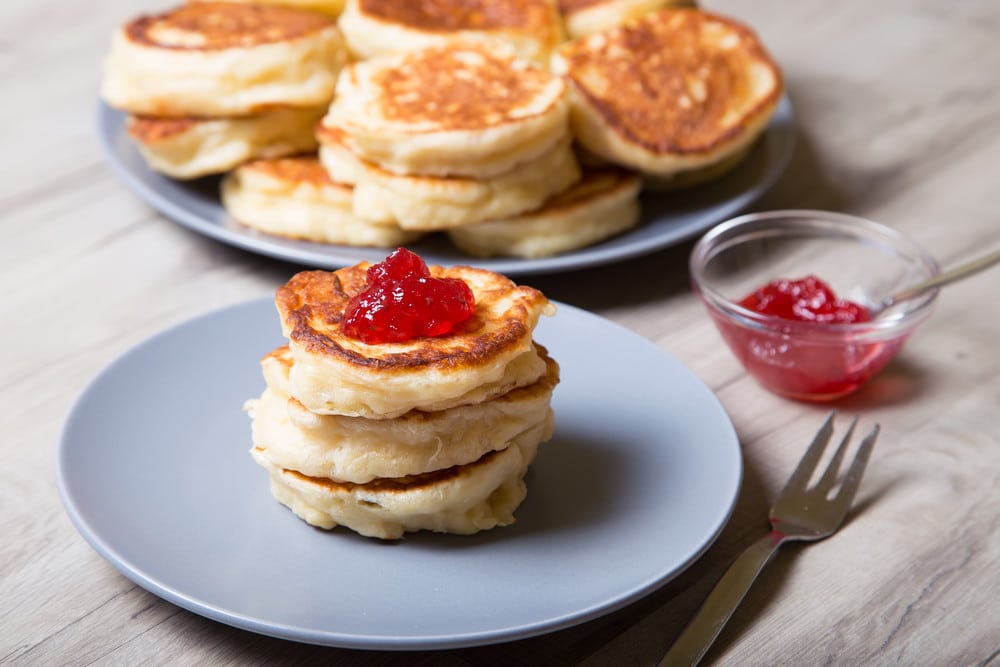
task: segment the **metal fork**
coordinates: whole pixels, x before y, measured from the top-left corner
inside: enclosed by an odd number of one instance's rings
[[[772,530],[742,553],[718,582],[695,617],[660,663],[658,667],[694,666],[699,662],[745,596],[756,577],[781,545],[789,541],[816,541],[832,535],[842,524],[858,488],[880,428],[878,424],[865,436],[842,482],[837,486],[838,472],[857,422],[855,417],[818,482],[813,487],[809,484],[833,432],[835,412],[831,411],[768,514]]]

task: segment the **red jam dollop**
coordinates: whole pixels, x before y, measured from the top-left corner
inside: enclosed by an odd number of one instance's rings
[[[766,284],[744,298],[738,303],[745,308],[759,313],[790,320],[835,324],[844,324],[870,321],[871,317],[868,309],[857,303],[837,297],[829,285],[814,275],[810,275],[798,280],[780,279]]]
[[[471,316],[475,307],[474,295],[468,285],[460,279],[432,277],[426,263],[416,254],[404,248],[397,248],[382,262],[367,268],[367,288],[350,299],[345,310],[343,328],[346,335],[369,344],[409,341],[421,337],[432,337],[446,335]]]

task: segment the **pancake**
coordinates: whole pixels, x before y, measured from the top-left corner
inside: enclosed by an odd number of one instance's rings
[[[539,443],[547,436],[546,425],[541,424],[518,436],[506,448],[486,454],[476,462],[420,475],[376,480],[362,485],[309,476],[275,466],[255,447],[251,451],[254,460],[268,471],[274,497],[311,525],[326,529],[342,525],[363,535],[384,539],[398,539],[406,532],[422,530],[459,534],[469,534],[513,523],[515,511],[527,494],[522,476],[535,457]]]
[[[362,418],[314,414],[290,396],[289,375],[293,363],[287,346],[282,346],[261,360],[268,386],[259,399],[248,401],[246,408],[252,419],[252,441],[266,459],[277,467],[292,469],[309,476],[363,484],[380,477],[399,477],[433,471],[474,462],[488,452],[503,449],[514,437],[553,418],[550,403],[552,393],[559,380],[559,365],[542,351],[547,371],[537,382],[511,391],[490,401],[436,412],[411,411],[395,419],[375,420]]]
[[[190,179],[212,174],[223,173],[251,159],[279,157],[314,150],[317,146],[314,130],[315,125],[324,112],[324,107],[314,108],[278,108],[244,117],[202,118],[195,117],[171,118],[144,116],[130,116],[127,125],[128,134],[136,143],[141,154],[152,169],[178,179]]]
[[[279,5],[323,13],[331,18],[336,18],[342,13],[344,5],[344,0],[215,0],[218,1],[260,4]],[[212,1],[210,0],[187,0],[188,4],[194,4],[200,2]]]
[[[552,49],[564,39],[561,16],[552,0],[409,0],[348,0],[339,24],[349,48],[358,59],[365,59],[398,51],[415,50],[457,39],[509,46],[520,57],[547,64]]]
[[[405,231],[393,224],[376,224],[358,217],[353,211],[353,192],[350,186],[332,181],[314,156],[295,156],[269,160],[257,160],[241,165],[222,180],[220,189],[222,205],[232,217],[242,224],[272,235],[323,243],[390,248],[415,241],[420,237],[419,233]]]
[[[692,0],[558,0],[559,7],[569,39],[575,39],[613,28],[632,19],[664,7],[673,6],[687,6],[692,7],[697,4]]]
[[[580,39],[559,48],[552,66],[572,81],[572,127],[577,140],[590,152],[609,161],[667,180],[696,170],[707,170],[709,176],[719,176],[717,167],[746,151],[767,125],[783,91],[779,69],[751,30],[732,19],[693,9],[664,9],[645,15],[621,27]]]
[[[313,107],[328,105],[346,55],[341,36],[332,19],[313,12],[278,6],[217,2],[186,5],[166,13],[135,18],[116,32],[105,65],[101,96],[111,106],[138,114],[157,116],[236,116],[253,114],[276,106]]]
[[[584,169],[582,180],[569,190],[547,202],[542,208],[519,216],[460,227],[449,231],[449,238],[458,248],[471,255],[479,257],[504,256],[527,258],[545,257],[587,246],[609,238],[635,226],[639,222],[640,208],[637,197],[642,186],[642,179],[638,174],[611,167],[589,167]]]
[[[452,333],[439,337],[422,337],[400,343],[368,344],[346,336],[340,322],[349,299],[367,287],[366,270],[371,264],[364,262],[332,272],[304,270],[276,291],[276,304],[294,362],[290,375],[291,395],[312,412],[374,418],[393,418],[415,409],[433,411],[491,400],[515,388],[535,383],[546,371],[546,364],[533,342],[532,332],[541,314],[553,315],[555,308],[537,289],[517,285],[500,274],[466,266],[430,267],[431,277],[464,279],[472,291],[476,302],[473,316]]]
[[[508,172],[485,179],[397,174],[360,160],[339,141],[343,137],[328,129],[320,129],[320,160],[333,178],[354,184],[354,211],[357,215],[376,222],[393,223],[404,229],[429,231],[449,229],[458,226],[516,214],[537,208],[552,196],[567,189],[580,178],[580,171],[572,150],[569,135],[538,157]]]
[[[396,173],[435,176],[466,176],[479,179],[493,177],[539,157],[566,136],[568,111],[567,88],[562,78],[505,51],[474,44],[455,44],[384,56],[349,65],[337,82],[336,96],[321,124],[344,135],[343,144],[359,158]]]

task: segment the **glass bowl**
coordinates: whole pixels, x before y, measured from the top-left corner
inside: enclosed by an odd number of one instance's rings
[[[893,292],[940,273],[938,263],[912,240],[889,227],[851,215],[811,210],[784,210],[743,215],[716,226],[697,242],[689,259],[692,287],[707,309],[724,340],[751,376],[770,391],[796,400],[829,401],[856,391],[894,357],[914,330],[930,315],[938,292],[933,290],[877,314],[872,321],[840,324],[786,319],[759,313],[742,306],[738,303],[759,288],[778,279],[801,279],[813,274],[828,284],[837,296],[872,309]]]

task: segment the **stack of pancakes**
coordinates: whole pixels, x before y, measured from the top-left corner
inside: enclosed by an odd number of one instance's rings
[[[200,117],[164,120],[164,105],[135,105],[152,97],[138,78],[156,73],[145,62],[181,63],[159,52],[193,53],[186,67],[218,70],[231,60],[213,58],[217,36],[196,34],[179,18],[162,30],[156,58],[130,58],[140,40],[130,36],[147,18],[129,24],[115,41],[104,96],[114,106],[157,117],[133,121],[131,131],[154,168],[179,177],[227,170],[221,200],[234,219],[268,234],[328,243],[392,247],[438,233],[472,256],[542,257],[586,247],[634,227],[640,220],[638,197],[643,187],[680,189],[715,179],[740,163],[768,124],[783,91],[781,73],[753,32],[736,20],[690,7],[691,0],[347,0],[336,22],[347,46],[336,53],[338,76],[322,109],[281,102],[219,121],[220,110],[209,104],[192,113]],[[314,17],[295,26],[328,24],[341,5],[337,0],[268,0],[274,4],[314,5],[327,15],[268,5],[251,11],[286,11]],[[194,77],[199,100],[210,97],[229,110],[239,97],[231,80],[214,84],[208,75]],[[227,12],[256,5],[231,0],[227,3],[199,2],[177,12]],[[253,150],[232,151],[231,135],[264,137]],[[287,52],[293,30],[276,39]],[[340,59],[346,50],[355,61],[340,69]],[[302,53],[295,52],[293,71],[298,71]],[[252,30],[239,43],[256,42]]]
[[[453,43],[380,56],[349,65],[339,79],[335,98],[318,129],[320,160],[333,180],[353,184],[354,213],[375,223],[394,224],[405,230],[454,232],[459,239],[473,239],[464,245],[482,255],[498,253],[532,255],[535,248],[559,251],[591,242],[594,235],[609,236],[620,223],[622,216],[594,216],[587,227],[565,213],[557,198],[573,190],[577,199],[598,200],[610,194],[596,178],[581,179],[581,169],[574,153],[568,121],[568,95],[565,81],[541,67],[495,46],[471,42]],[[528,243],[512,247],[493,229],[498,225],[521,230],[517,234]],[[528,220],[543,211],[550,224],[542,230]],[[637,211],[625,220],[630,225],[637,219]],[[634,204],[637,182],[630,193]]]
[[[464,279],[477,299],[473,317],[450,335],[394,343],[366,344],[344,335],[341,322],[347,301],[366,287],[367,262],[333,272],[309,271],[298,274],[277,291],[276,302],[287,344],[268,354],[262,362],[267,387],[261,397],[246,404],[252,418],[253,458],[269,472],[272,495],[311,525],[327,529],[342,525],[366,536],[392,540],[416,530],[469,534],[514,522],[513,512],[527,495],[523,477],[540,443],[550,438],[554,422],[549,400],[559,379],[559,367],[531,337],[540,316],[554,309],[539,291],[515,284],[499,274],[468,267],[430,267],[432,277]]]
[[[321,14],[287,7],[218,2],[192,4],[160,15],[138,17],[115,32],[102,83],[102,97],[110,106],[130,112],[129,132],[152,167],[178,179],[224,172],[251,158],[288,155],[316,148],[313,128],[332,98],[337,77],[346,57],[342,37],[334,22]]]

